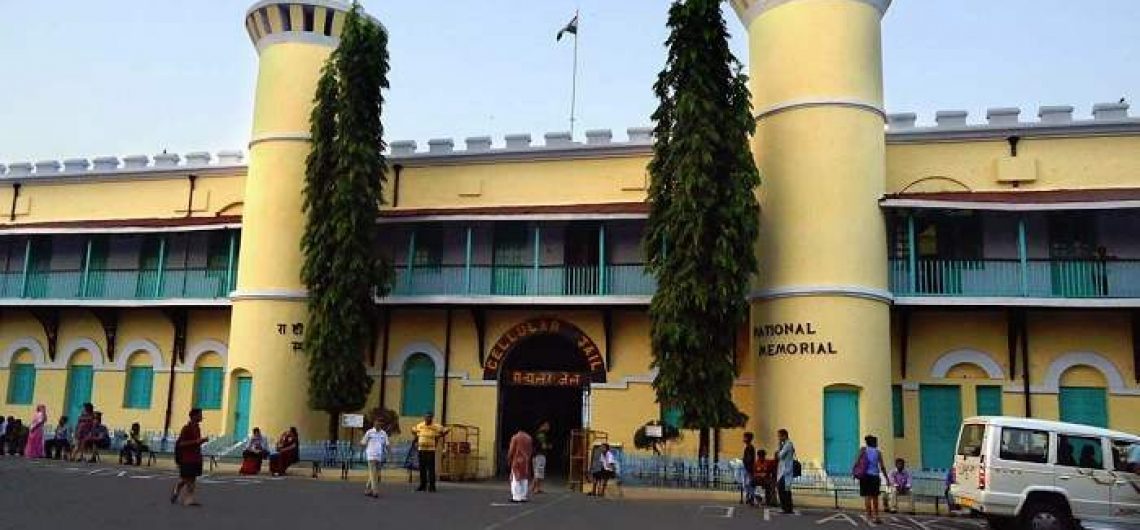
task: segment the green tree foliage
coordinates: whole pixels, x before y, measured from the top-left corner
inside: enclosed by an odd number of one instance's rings
[[[376,328],[374,294],[387,295],[392,282],[392,265],[378,252],[376,221],[386,175],[381,114],[388,73],[387,32],[366,16],[355,1],[345,21],[339,45],[321,71],[310,121],[312,150],[307,159],[303,209],[307,218],[301,246],[304,253],[302,279],[308,289],[308,322],[304,339],[304,350],[308,356],[309,405],[329,413],[329,436],[335,439],[339,414],[363,408],[372,383],[362,359]]]
[[[754,247],[759,221],[759,208],[754,192],[760,178],[748,145],[754,129],[746,78],[739,62],[729,50],[721,3],[716,0],[687,0],[673,2],[668,16],[667,62],[654,87],[660,105],[652,117],[656,121],[654,155],[649,167],[651,178],[649,193],[650,211],[644,243],[650,272],[659,280],[649,311],[654,362],[658,372],[654,384],[660,403],[682,408],[685,428],[701,430],[701,455],[708,456],[708,429],[738,427],[748,419],[732,402],[731,390],[736,375],[734,365],[735,339],[739,326],[747,320],[750,279],[757,269]]]
[[[681,434],[680,430],[673,426],[655,420],[648,422],[636,430],[633,438],[634,446],[639,449],[647,449],[652,450],[654,454],[660,455],[662,449],[668,442],[681,439]],[[648,436],[647,428],[651,426],[660,426],[662,430],[662,437],[652,437]]]

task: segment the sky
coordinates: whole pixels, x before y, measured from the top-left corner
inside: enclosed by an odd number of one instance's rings
[[[253,0],[76,0],[0,1],[0,162],[172,152],[244,150],[249,138],[257,56],[243,28],[243,15]],[[580,9],[577,139],[588,129],[615,129],[615,140],[624,140],[627,127],[646,126],[656,104],[650,88],[663,64],[667,0],[363,0],[364,4],[390,31],[391,87],[383,117],[387,140],[417,139],[422,149],[430,138],[492,135],[499,146],[505,133],[531,133],[538,144],[545,132],[568,130],[573,41],[555,42],[555,33]],[[919,123],[931,123],[936,109],[968,109],[972,121],[983,121],[986,107],[1021,106],[1024,119],[1035,118],[1038,105],[1073,104],[1078,118],[1088,117],[1093,102],[1140,101],[1140,0],[896,0],[884,20],[884,63],[887,110],[919,112]],[[724,4],[734,52],[747,63],[745,29]]]

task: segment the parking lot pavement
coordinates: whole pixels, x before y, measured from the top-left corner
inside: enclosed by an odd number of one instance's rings
[[[763,528],[836,530],[873,527],[856,512],[806,509],[790,517],[774,511],[706,501],[661,501],[594,498],[558,490],[538,497],[526,504],[509,503],[506,483],[441,484],[439,493],[417,493],[405,482],[384,484],[378,501],[363,496],[360,482],[316,481],[301,477],[277,478],[224,475],[204,476],[198,491],[202,508],[172,506],[167,497],[177,478],[168,470],[59,462],[30,462],[21,458],[0,458],[0,529],[30,529],[71,527],[128,529],[181,528],[251,529],[314,528],[335,525],[364,525],[388,528],[438,528],[504,530],[532,528],[550,530],[587,528],[632,530],[642,528],[661,530],[701,528],[733,530]],[[975,530],[985,525],[977,520],[916,516],[885,516],[883,529],[934,530]]]

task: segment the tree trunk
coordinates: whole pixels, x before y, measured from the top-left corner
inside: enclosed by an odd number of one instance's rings
[[[328,411],[328,417],[329,421],[328,426],[328,440],[335,442],[338,440],[339,429],[338,428],[338,421],[340,414],[334,411]]]
[[[710,446],[710,429],[706,427],[699,429],[699,438],[698,457],[701,462],[707,462],[709,458]]]

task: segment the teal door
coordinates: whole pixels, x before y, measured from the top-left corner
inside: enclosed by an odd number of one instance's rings
[[[1107,427],[1107,416],[1106,393],[1105,388],[1089,387],[1061,387],[1059,396],[1061,421],[1105,428]]]
[[[252,384],[252,378],[248,377],[241,377],[237,379],[236,395],[236,399],[234,407],[234,421],[233,436],[235,440],[241,440],[249,436],[250,428],[249,424]]]
[[[982,416],[1001,416],[1003,411],[1002,402],[1002,387],[998,386],[979,386],[976,388],[977,408],[977,415]]]
[[[501,295],[524,295],[528,293],[527,286],[527,279],[533,270],[533,250],[528,254],[528,236],[525,224],[519,223],[497,224],[493,236],[493,255],[492,294]],[[528,256],[531,262],[528,267]]]
[[[945,386],[923,385],[920,389],[920,427],[922,468],[927,469],[948,469],[952,463],[959,430],[962,418],[960,388],[956,386]]]
[[[68,416],[69,424],[74,425],[82,411],[82,405],[91,400],[93,381],[93,370],[91,365],[72,365],[68,371],[68,379],[66,397],[66,415]]]
[[[857,390],[824,390],[824,465],[829,473],[844,473],[850,470],[859,450],[859,400]]]

